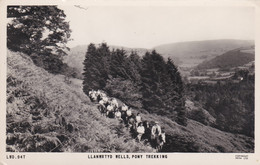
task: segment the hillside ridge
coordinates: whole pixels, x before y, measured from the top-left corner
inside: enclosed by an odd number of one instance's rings
[[[255,53],[250,53],[254,50],[250,49],[245,49],[239,48],[227,52],[208,61],[205,61],[197,66],[198,69],[204,69],[223,68],[229,68],[241,66],[255,60]],[[252,51],[249,53],[244,51],[250,51],[248,50],[252,50]]]
[[[37,152],[48,152],[57,147],[59,143],[68,143],[65,147],[58,148],[52,152],[92,152],[96,151],[101,152],[142,152],[146,151],[153,152],[153,148],[141,144],[137,145],[127,130],[122,127],[117,121],[104,118],[99,113],[94,105],[90,101],[88,97],[76,85],[70,84],[65,84],[63,75],[53,75],[49,73],[41,68],[35,66],[31,60],[26,55],[8,51],[8,70],[7,74],[10,81],[8,86],[7,99],[7,151],[29,151],[34,150]],[[63,115],[67,122],[73,124],[74,130],[71,134],[61,126],[55,124],[55,114]],[[42,145],[40,148],[29,142],[34,138]],[[41,113],[36,116],[42,118],[36,121],[33,118],[36,112]],[[22,141],[26,141],[28,143],[25,147]],[[49,139],[58,142],[56,144]],[[16,142],[16,148],[12,145]],[[16,95],[15,93],[26,93]],[[47,114],[44,113],[47,109]],[[39,105],[34,106],[35,103]]]
[[[246,47],[254,45],[254,41],[249,40],[222,39],[218,40],[214,40],[194,41],[181,42],[164,44],[156,46],[151,49],[139,48],[130,48],[122,46],[109,45],[110,49],[122,49],[126,50],[127,54],[131,54],[131,51],[136,51],[141,57],[147,52],[145,51],[150,51],[154,49],[159,53],[166,58],[170,57],[176,65],[184,67],[193,67],[201,63],[206,60],[210,60],[217,56],[227,52],[231,50],[243,47]],[[85,55],[87,51],[87,45],[79,45],[74,47],[68,52],[68,56],[64,57],[64,62],[68,64],[69,66],[77,68],[82,74],[83,70],[83,66],[82,62],[84,61]],[[99,44],[94,44],[97,45]]]
[[[94,151],[107,152],[155,152],[152,148],[141,143],[136,143],[127,130],[116,120],[102,117],[96,107],[82,91],[81,87],[76,83],[68,84],[64,82],[64,76],[51,74],[41,68],[35,66],[28,56],[18,53],[8,51],[7,56],[7,61],[8,65],[7,72],[7,132],[7,151],[27,151],[36,150],[36,152],[90,152]],[[167,142],[162,151],[165,152],[253,152],[254,148],[253,138],[242,135],[233,134],[221,131],[189,119],[187,127],[181,126],[167,118],[152,114],[142,114],[144,119],[150,121],[159,121],[167,135],[166,140]],[[62,114],[68,122],[72,124],[75,130],[72,132],[68,132],[59,126],[55,124],[55,113]],[[30,142],[33,138],[41,144],[40,148]],[[42,117],[36,120],[33,116]],[[61,143],[66,145],[60,145]]]

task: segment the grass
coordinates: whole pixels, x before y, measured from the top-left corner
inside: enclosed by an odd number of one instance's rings
[[[75,86],[65,83],[63,75],[53,75],[48,73],[44,70],[35,66],[29,58],[25,55],[12,52],[8,52],[8,77],[13,80],[13,85],[11,82],[7,87],[7,98],[12,98],[10,102],[7,102],[7,151],[29,151],[48,152],[52,151],[75,152],[90,152],[94,151],[115,152],[153,152],[152,148],[141,143],[137,144],[126,129],[120,129],[120,125],[118,121],[104,118],[90,101],[88,97],[79,88],[79,86]],[[74,132],[70,133],[63,128],[55,124],[55,113],[62,114],[68,122],[74,126]],[[35,122],[32,118],[33,114],[38,111],[41,118]],[[22,93],[24,90],[28,94],[19,96],[15,92]],[[33,102],[33,98],[38,101],[36,107]],[[118,130],[123,131],[121,137],[118,133]],[[27,123],[23,128],[21,123]],[[59,143],[63,139],[62,145]]]
[[[31,152],[29,151],[38,152],[155,152],[155,150],[148,145],[136,142],[125,127],[115,119],[106,118],[99,113],[96,104],[92,103],[89,99],[83,92],[79,80],[72,80],[70,85],[64,82],[64,76],[51,74],[41,68],[35,66],[28,56],[21,54],[8,51],[7,62],[8,62],[7,75],[7,108],[6,113],[7,134],[6,139],[7,147],[7,151],[14,152]],[[167,135],[166,138],[167,143],[163,147],[162,152],[254,152],[254,139],[241,135],[237,135],[220,131],[216,129],[192,120],[188,120],[188,126],[184,127],[177,124],[166,117],[141,112],[143,119],[149,121],[159,121]],[[68,123],[72,124],[74,128],[74,132],[68,132],[61,126],[55,124],[55,113],[63,115]]]

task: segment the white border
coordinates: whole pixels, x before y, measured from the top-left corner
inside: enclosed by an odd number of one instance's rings
[[[0,30],[0,48],[1,52],[0,59],[0,65],[1,69],[0,76],[1,83],[0,88],[0,103],[1,107],[0,114],[0,119],[1,123],[0,128],[0,149],[1,153],[0,158],[0,164],[5,164],[9,165],[14,164],[114,164],[150,164],[182,164],[180,165],[189,164],[218,164],[234,164],[236,165],[252,164],[260,165],[260,152],[259,137],[260,133],[259,110],[259,77],[259,52],[260,20],[260,1],[256,0],[217,0],[219,1],[211,0],[187,0],[183,1],[177,0],[172,1],[168,0],[154,1],[156,0],[150,1],[146,0],[142,1],[132,0],[122,1],[94,0],[90,1],[62,0],[58,1],[48,0],[27,0],[26,2],[19,0],[0,0],[0,21],[1,25]],[[256,118],[255,123],[255,153],[246,153],[242,155],[248,155],[248,160],[239,160],[235,159],[235,155],[241,155],[238,153],[167,153],[168,159],[143,159],[139,160],[135,159],[124,160],[114,159],[88,159],[88,155],[94,155],[90,153],[13,153],[16,155],[26,155],[26,159],[14,160],[7,160],[5,156],[9,154],[5,152],[6,142],[5,144],[6,112],[6,95],[6,51],[6,6],[11,4],[32,5],[77,5],[100,6],[98,5],[107,6],[206,6],[251,6],[255,7],[256,16],[255,31],[255,38],[256,52],[255,56],[256,62],[256,78],[255,85],[256,83],[255,98],[255,114]],[[143,153],[143,157],[147,154]],[[116,156],[116,153],[111,154]]]

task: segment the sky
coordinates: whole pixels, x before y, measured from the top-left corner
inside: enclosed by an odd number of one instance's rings
[[[72,31],[71,37],[73,40],[68,43],[69,48],[79,45],[86,45],[90,43],[97,43],[105,42],[110,45],[123,46],[133,48],[147,48],[149,49],[162,44],[178,42],[207,40],[222,39],[233,39],[254,40],[254,24],[255,14],[254,8],[250,7],[203,7],[185,6],[187,7],[147,6],[81,6],[83,9],[73,6],[59,6],[59,8],[63,9],[70,24]]]

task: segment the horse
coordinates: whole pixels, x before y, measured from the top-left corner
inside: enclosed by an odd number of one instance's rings
[[[144,121],[143,123],[144,129],[145,127],[145,132],[142,137],[145,141],[146,142],[151,142],[151,129],[149,125],[149,122],[148,121]]]
[[[116,98],[111,98],[110,103],[112,105],[117,109],[119,106],[118,102],[117,102]]]
[[[166,144],[166,138],[165,133],[164,133],[160,134],[160,135],[155,137],[154,142],[154,146],[157,151],[160,151],[162,148],[164,144],[165,142]]]
[[[118,109],[121,113],[121,117],[125,125],[127,125],[127,116],[126,111],[122,110],[122,106],[121,105]]]
[[[122,121],[121,114],[122,113],[118,110],[115,111],[115,116],[118,120]]]
[[[136,123],[134,117],[130,117],[129,119],[128,117],[128,124],[127,125],[130,130],[130,134],[131,132],[134,138],[135,137],[137,132],[136,131]]]
[[[91,94],[89,97],[92,102],[98,101],[97,100],[96,92],[95,94],[94,92],[92,93]]]
[[[105,106],[100,104],[99,106],[98,104],[98,108],[101,113],[102,116],[105,116],[107,112],[107,110]]]
[[[102,100],[102,99],[101,95],[98,95],[97,98],[98,103],[100,100]]]
[[[115,110],[115,107],[110,104],[111,105],[109,105],[106,107],[107,111],[107,117],[112,118],[116,117],[115,116],[115,112],[114,114]]]
[[[107,111],[107,117],[110,118],[115,118],[115,114],[114,111]]]

